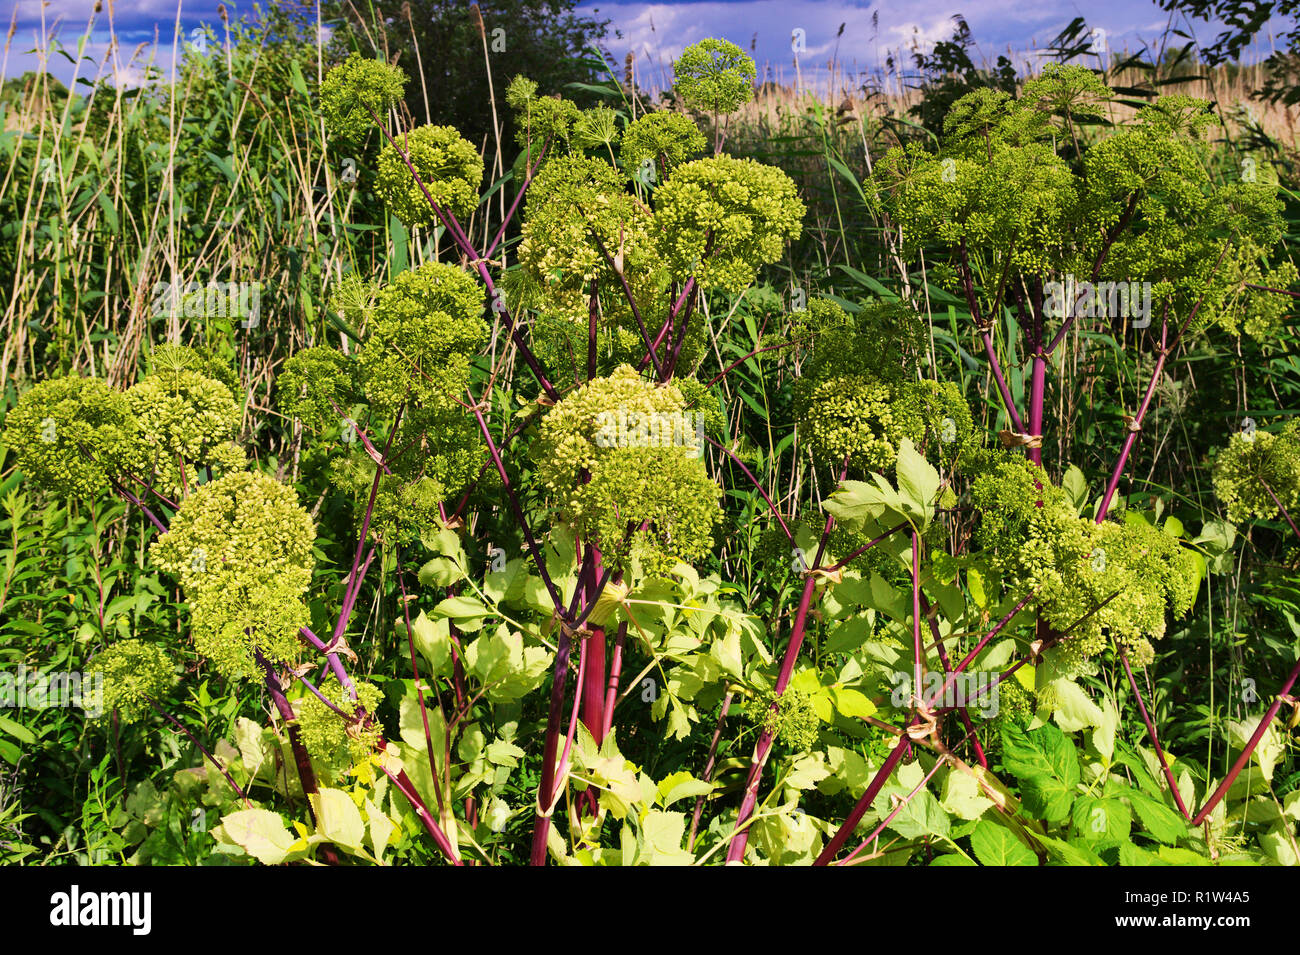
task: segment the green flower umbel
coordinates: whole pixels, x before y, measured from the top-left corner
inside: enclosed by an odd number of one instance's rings
[[[345,139],[360,140],[375,125],[372,115],[382,120],[384,112],[401,100],[407,78],[401,69],[381,61],[364,58],[354,51],[345,62],[333,68],[326,74],[320,89],[321,110],[330,132]]]
[[[546,493],[558,501],[562,518],[573,523],[581,535],[594,540],[613,565],[630,556],[639,560],[647,574],[666,574],[676,562],[699,560],[711,546],[713,528],[720,518],[719,489],[708,475],[693,426],[694,418],[681,415],[687,402],[675,384],[658,386],[641,378],[632,367],[624,365],[608,378],[595,379],[565,398],[546,415],[534,453],[539,478]]]
[[[477,151],[453,126],[424,125],[397,137],[397,146],[406,154],[419,177],[418,183],[394,145],[386,145],[379,157],[377,191],[395,215],[408,226],[435,224],[438,220],[429,199],[462,221],[472,214],[478,203],[478,190],[483,178],[484,164]]]
[[[177,579],[190,605],[195,646],[228,679],[248,678],[258,672],[255,655],[258,651],[274,663],[293,660],[299,648],[298,632],[310,619],[303,599],[312,579],[314,529],[310,515],[299,505],[295,491],[262,474],[241,472],[201,486],[184,501],[172,520],[170,531],[154,542],[150,553],[160,569]]]
[[[175,668],[167,653],[159,646],[139,640],[125,640],[114,644],[103,651],[89,665],[87,672],[91,677],[102,679],[102,718],[108,718],[116,710],[122,723],[134,723],[151,711],[150,698],[157,700],[168,691],[176,679]]]

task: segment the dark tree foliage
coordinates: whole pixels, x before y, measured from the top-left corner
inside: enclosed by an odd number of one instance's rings
[[[1300,102],[1300,18],[1300,0],[1159,0],[1162,8],[1207,21],[1214,19],[1222,21],[1227,28],[1217,36],[1214,43],[1200,51],[1204,60],[1211,65],[1238,61],[1242,53],[1270,23],[1276,32],[1289,17],[1289,31],[1271,36],[1278,49],[1264,61],[1269,69],[1269,77],[1258,93],[1263,98],[1289,105]]]
[[[414,80],[407,87],[407,106],[417,121],[425,120],[425,88],[429,99],[429,118],[433,123],[455,126],[476,147],[495,145],[484,40],[473,5],[463,0],[382,0],[366,6],[329,0],[321,6],[325,16],[342,24],[336,40],[346,50],[354,45],[367,54],[371,47],[365,36],[376,29],[369,12],[384,23],[387,49],[398,54],[397,64]],[[584,49],[606,36],[608,21],[575,14],[576,0],[482,0],[478,4],[487,43],[504,143],[513,142],[512,119],[504,106],[504,88],[517,73],[535,80],[544,94],[562,93],[567,83],[596,80],[595,72],[580,59]],[[366,19],[364,26],[356,20],[358,9]],[[422,66],[424,83],[419,82]]]
[[[910,110],[923,127],[936,135],[942,131],[943,120],[954,102],[975,89],[988,87],[1014,93],[1016,88],[1016,74],[1014,66],[1006,56],[999,56],[995,70],[977,68],[969,52],[974,43],[969,26],[961,15],[955,15],[953,36],[948,40],[938,42],[929,53],[918,50],[912,56],[915,68],[922,75],[918,85],[925,89],[925,94],[920,102]],[[892,56],[888,66],[893,69]]]

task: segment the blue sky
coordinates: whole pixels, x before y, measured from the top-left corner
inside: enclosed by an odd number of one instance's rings
[[[800,69],[806,79],[823,69],[836,49],[836,34],[842,22],[846,27],[838,42],[838,62],[850,71],[878,68],[887,52],[909,52],[914,45],[927,46],[952,34],[954,14],[963,14],[970,26],[980,55],[991,60],[1011,49],[1022,64],[1027,52],[1042,46],[1076,16],[1085,16],[1090,26],[1103,31],[1109,50],[1140,49],[1144,42],[1154,42],[1169,23],[1169,15],[1150,0],[928,0],[873,2],[866,0],[666,0],[662,2],[584,2],[579,9],[611,20],[623,38],[611,36],[608,45],[620,64],[627,51],[635,52],[639,73],[650,83],[667,74],[669,64],[685,45],[705,36],[723,36],[754,52],[760,69],[788,80],[794,77],[793,32],[803,30]],[[112,17],[121,45],[113,67],[129,79],[139,73],[128,65],[137,44],[160,41],[141,55],[165,70],[170,67],[177,15],[184,36],[200,22],[217,23],[217,0],[115,0]],[[38,58],[28,52],[43,29],[61,20],[61,38],[72,52],[94,8],[94,0],[49,0],[42,11],[42,0],[0,0],[0,29],[5,29],[16,11],[17,32],[8,52],[4,75],[15,76],[38,65]],[[106,0],[85,53],[102,62],[108,49],[108,4]],[[49,70],[67,82],[73,66],[60,56],[49,64]],[[1211,42],[1218,29],[1200,22],[1191,27],[1201,41]],[[225,3],[232,16],[253,12],[253,0]]]

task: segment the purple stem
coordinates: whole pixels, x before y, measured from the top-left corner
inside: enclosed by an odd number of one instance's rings
[[[1173,776],[1163,749],[1159,741],[1154,724],[1150,717],[1125,653],[1121,648],[1119,656],[1135,698],[1141,717],[1158,756],[1163,773],[1168,783],[1175,802],[1185,818],[1190,818],[1190,814],[1185,805],[1176,782]]]

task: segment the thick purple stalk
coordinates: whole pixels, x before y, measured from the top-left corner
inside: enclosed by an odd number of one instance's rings
[[[562,601],[551,579],[543,557],[507,473],[503,462],[492,438],[488,426],[478,405],[474,403],[472,410],[488,445],[492,459],[498,470],[508,501],[523,532],[532,558],[542,580],[553,602],[556,612],[563,618],[565,614]]]
[[[1036,591],[1032,591],[1026,595],[1002,618],[998,622],[952,670],[946,678],[944,683],[931,699],[927,701],[927,705],[932,707],[939,701],[944,699],[950,688],[954,685],[957,675],[963,671],[1001,630],[1005,628],[1033,597]]]
[[[485,285],[490,301],[494,303],[494,311],[501,315],[506,324],[508,332],[519,348],[520,354],[551,400],[558,400],[559,394],[547,378],[534,354],[524,341],[520,330],[499,298],[487,268],[485,259],[480,257],[453,215],[435,202],[409,158],[405,150],[400,147],[376,114],[367,107],[375,123],[411,173],[414,180],[432,209],[454,241],[479,273]]]
[[[1038,446],[1027,447],[1027,458],[1035,464],[1042,466],[1042,453],[1041,440],[1043,433],[1043,424],[1045,395],[1046,355],[1040,350],[1034,355],[1032,364],[1028,435],[1039,439]]]
[[[992,322],[985,328],[982,321],[978,301],[974,291],[973,279],[968,260],[964,238],[959,245],[960,275],[968,309],[980,332],[991,372],[999,390],[1005,408],[1016,432],[1024,433],[1025,427],[1013,400],[994,347],[992,336]]]
[[[825,866],[831,862],[857,826],[887,780],[891,777],[899,762],[910,752],[911,746],[909,737],[905,734],[900,736],[894,748],[881,766],[850,814],[813,863],[814,866]]]
[[[562,626],[557,644],[557,652],[553,667],[553,677],[542,759],[542,776],[535,809],[535,820],[530,859],[530,865],[537,866],[545,864],[549,828],[552,809],[550,805],[553,794],[560,725],[570,652],[570,640],[567,628]]]
[[[704,782],[711,784],[716,763],[716,755],[724,722],[729,710],[734,694],[734,690],[728,689],[724,698],[711,743],[703,777]],[[704,803],[704,795],[698,796],[694,808],[688,839],[688,851],[693,851],[696,834],[701,817]]]
[[[1126,466],[1128,458],[1138,438],[1143,421],[1151,403],[1166,360],[1169,353],[1167,346],[1168,323],[1167,318],[1162,321],[1161,342],[1156,362],[1147,388],[1138,411],[1130,426],[1128,435],[1113,470],[1096,517],[1096,524],[1104,522]]]
[[[773,742],[773,735],[765,728],[760,734],[752,757],[744,795],[726,857],[726,862],[738,862],[743,859],[748,837],[748,822],[757,803],[758,791],[763,769]],[[804,638],[810,608],[817,581],[817,575],[808,572],[806,578],[790,636],[774,691],[775,699],[773,705],[777,705],[788,684]],[[820,564],[834,519],[828,514],[812,566]]]
[[[1277,695],[1273,703],[1262,717],[1258,726],[1228,774],[1192,820],[1191,824],[1196,827],[1203,822],[1227,793],[1232,784],[1247,764],[1257,746],[1300,676],[1300,659],[1290,672],[1286,682]]]
[[[292,706],[287,699],[273,665],[258,651],[254,651],[257,661],[264,671],[265,684],[275,706],[285,724],[288,737],[299,777],[304,793],[307,798],[308,810],[314,826],[316,823],[315,813],[310,797],[318,792],[317,782],[309,756],[302,742]]]
[[[420,820],[439,848],[454,866],[463,866],[463,863],[444,832],[433,818],[427,807],[420,798],[405,771],[397,775],[381,764],[382,770],[411,804]]]
[[[1178,808],[1185,818],[1190,818],[1190,814],[1185,805],[1156,732],[1154,724],[1148,712],[1124,650],[1120,650],[1119,656],[1134,696],[1148,735],[1156,751],[1162,770]]]
[[[927,774],[907,796],[902,798],[891,811],[877,826],[854,850],[849,856],[837,865],[846,865],[850,863],[898,816],[910,801],[924,789],[930,780],[945,764],[947,760],[939,759]]]

